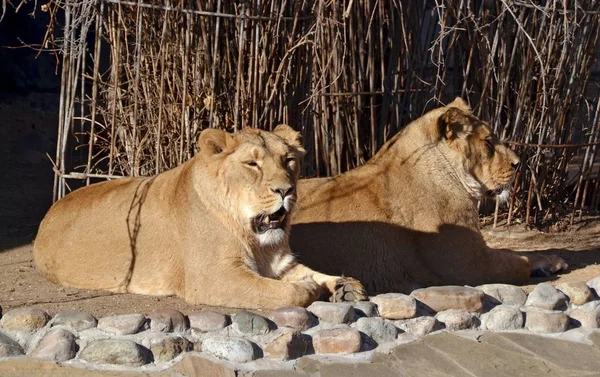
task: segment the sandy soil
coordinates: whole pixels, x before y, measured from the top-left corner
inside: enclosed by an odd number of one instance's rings
[[[58,113],[58,97],[53,94],[31,94],[24,96],[0,94],[0,305],[4,311],[25,306],[34,306],[42,308],[53,314],[65,310],[80,310],[90,312],[98,316],[136,312],[147,313],[160,308],[172,308],[187,313],[207,307],[192,306],[175,297],[151,297],[127,294],[119,294],[64,288],[49,283],[37,271],[32,259],[32,244],[39,222],[51,203],[53,175],[46,153],[54,154],[52,150]],[[533,279],[532,284],[545,280],[555,283],[578,280],[587,280],[600,274],[600,218],[586,220],[568,233],[548,234],[516,228],[485,229],[484,233],[489,244],[494,247],[510,248],[516,250],[557,253],[569,263],[571,270],[548,279]],[[232,310],[215,308],[225,312]],[[524,288],[531,290],[531,285]]]

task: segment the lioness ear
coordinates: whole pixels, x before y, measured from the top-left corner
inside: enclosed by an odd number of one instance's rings
[[[282,138],[290,145],[297,149],[300,153],[304,154],[306,152],[301,142],[301,134],[293,129],[288,125],[284,124],[280,124],[272,131],[277,135]]]
[[[465,139],[473,132],[474,121],[473,117],[460,110],[457,108],[450,108],[438,118],[438,128],[440,137],[450,140],[453,140],[458,138]]]
[[[233,141],[232,136],[225,131],[220,129],[204,129],[200,134],[197,144],[200,153],[217,154],[222,152],[232,145]]]
[[[450,107],[457,108],[466,112],[470,114],[472,111],[471,107],[460,97],[456,97],[452,102],[447,105],[447,107]]]

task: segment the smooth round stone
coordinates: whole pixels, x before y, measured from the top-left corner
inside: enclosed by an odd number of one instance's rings
[[[558,284],[556,288],[568,296],[571,304],[578,305],[583,305],[592,300],[593,300],[593,294],[590,288],[584,282],[578,281],[580,282],[569,282]]]
[[[366,317],[358,319],[354,325],[356,329],[362,332],[375,341],[378,345],[381,344],[394,341],[398,335],[398,328],[388,321],[381,318],[373,317],[372,318]]]
[[[193,350],[193,345],[190,341],[185,338],[181,337],[168,337],[157,343],[151,346],[150,349],[153,355],[155,363],[167,362],[178,356],[181,353]]]
[[[75,311],[66,311],[58,314],[53,318],[51,322],[51,326],[67,326],[75,330],[80,331],[87,329],[92,328],[97,326],[97,319],[90,314],[85,312]]]
[[[355,312],[352,305],[345,303],[333,303],[320,301],[315,301],[306,309],[322,321],[334,324],[348,323],[354,320],[355,316]]]
[[[566,295],[552,286],[550,283],[539,283],[529,295],[524,306],[531,306],[548,310],[563,310],[566,308],[568,299]]]
[[[269,332],[270,328],[269,323],[266,318],[263,317],[245,310],[243,310],[236,313],[232,316],[232,327],[237,331],[243,334],[248,335],[263,335]]]
[[[600,328],[600,301],[593,301],[585,304],[568,312],[569,317],[576,321],[576,327],[593,328]]]
[[[313,323],[313,318],[309,312],[305,308],[301,307],[283,307],[275,310],[271,313],[270,318],[278,327],[287,327],[301,330],[305,330],[311,327]]]
[[[191,327],[200,331],[204,332],[208,332],[220,330],[226,327],[230,324],[230,317],[225,314],[212,311],[204,311],[200,312],[195,312],[188,315],[189,322]]]
[[[436,312],[454,309],[455,310],[461,310],[469,312],[481,312],[483,308],[483,304],[485,295],[482,290],[470,287],[456,286],[442,286],[438,287],[432,287],[414,290],[410,295]]]
[[[524,307],[525,315],[525,328],[531,331],[542,333],[552,333],[563,332],[567,330],[569,323],[569,317],[564,312],[547,310],[535,307]]]
[[[472,316],[469,312],[462,310],[450,309],[443,311],[439,312],[435,315],[437,320],[445,325],[446,329],[454,331],[469,329],[475,328],[476,326]]]
[[[54,328],[49,331],[41,340],[32,352],[30,356],[61,362],[74,358],[78,350],[74,335],[70,332],[64,329],[58,328]]]
[[[124,315],[119,315],[100,318],[97,327],[102,330],[119,335],[125,335],[134,334],[140,331],[146,325],[146,318],[140,314],[128,314]]]
[[[298,358],[308,353],[309,347],[309,343],[308,336],[303,335],[299,330],[290,328],[280,328],[266,336],[269,338],[265,340],[264,356],[270,359],[285,361]]]
[[[257,358],[255,347],[251,342],[245,339],[236,337],[227,337],[215,336],[205,339],[202,343],[202,351],[210,355],[220,359],[224,359],[229,361],[242,363],[251,361]]]
[[[107,364],[131,366],[141,366],[147,364],[152,361],[152,355],[150,351],[144,347],[132,341],[128,340],[104,339],[106,340],[98,340],[90,342],[80,353],[79,358],[85,361],[96,364]]]
[[[186,320],[184,315],[180,312],[176,310],[170,309],[162,309],[152,313],[147,316],[150,321],[150,331],[163,332],[167,333],[170,332],[185,332],[189,327]]]
[[[503,330],[515,330],[522,329],[524,325],[524,315],[518,307],[503,305],[499,305],[481,316],[481,329],[500,331]]]
[[[38,330],[46,325],[49,319],[49,317],[45,311],[35,308],[20,308],[9,311],[5,314],[0,321],[0,324],[4,330],[18,332],[33,332]]]
[[[591,290],[592,288],[593,293],[595,293],[596,297],[599,297],[600,295],[600,276],[597,276],[597,277],[590,279],[586,284]]]
[[[356,314],[360,317],[375,317],[379,316],[378,306],[374,302],[368,301],[358,301],[351,304],[355,310]]]
[[[422,316],[414,318],[405,320],[394,321],[394,323],[398,328],[407,333],[413,334],[421,337],[426,335],[434,331],[441,329],[442,327],[440,323],[436,318],[428,316]]]
[[[519,307],[525,304],[527,298],[527,294],[519,287],[513,285],[503,284],[487,284],[476,287],[482,290],[485,294],[489,296],[497,302],[492,302],[495,304],[501,304],[518,306]]]
[[[358,330],[348,327],[336,328],[319,331],[313,335],[313,347],[316,354],[350,354],[358,352],[361,350],[362,342],[361,336]]]
[[[25,353],[21,345],[17,342],[8,336],[0,332],[0,357],[7,357],[24,355]]]
[[[413,297],[399,293],[384,293],[371,298],[371,302],[376,304],[380,315],[382,318],[395,320],[413,318],[417,312],[417,302]]]

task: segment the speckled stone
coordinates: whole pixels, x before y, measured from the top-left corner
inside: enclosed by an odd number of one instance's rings
[[[513,285],[503,284],[487,284],[476,287],[480,289],[494,301],[493,304],[501,304],[519,306],[523,306],[525,303],[527,298],[527,294],[519,287]]]
[[[417,312],[417,302],[413,297],[399,293],[387,293],[385,294],[381,294],[371,298],[371,301],[377,305],[378,311],[382,318],[395,320],[413,318]]]
[[[476,324],[472,316],[469,312],[462,310],[450,309],[436,313],[436,318],[439,322],[444,324],[446,329],[454,331],[461,330],[476,328]]]
[[[304,330],[310,328],[313,324],[314,320],[311,314],[305,308],[301,307],[283,307],[275,310],[271,313],[270,318],[278,327],[287,327],[295,329]]]
[[[232,327],[237,331],[242,334],[249,335],[264,335],[270,331],[270,327],[269,323],[266,318],[263,317],[245,310],[243,310],[236,313],[232,316]]]
[[[546,333],[554,333],[566,331],[569,324],[569,317],[563,311],[554,311],[533,307],[524,307],[525,315],[525,328],[533,332]]]
[[[377,344],[381,344],[393,341],[398,337],[398,328],[390,322],[381,318],[375,317],[371,318],[367,317],[363,317],[358,319],[354,326],[358,330],[362,332],[374,340]]]
[[[361,350],[362,342],[361,336],[359,331],[350,327],[346,327],[344,328],[335,328],[326,330],[322,330],[313,335],[313,347],[316,354],[350,354],[355,353]]]
[[[150,322],[150,330],[158,332],[179,332],[177,333],[185,332],[189,327],[188,323],[184,315],[180,311],[169,309],[160,309],[149,314],[148,318]]]
[[[498,331],[501,330],[518,330],[523,328],[524,324],[524,315],[517,307],[506,305],[499,305],[481,316],[481,327],[482,329]]]
[[[202,351],[207,353],[212,356],[234,362],[244,363],[254,360],[259,356],[255,349],[256,346],[248,340],[236,337],[230,337],[215,336],[205,339],[202,343]]]
[[[531,306],[548,310],[562,310],[566,309],[568,299],[566,295],[552,286],[550,283],[539,283],[529,295],[524,306]]]
[[[226,327],[230,324],[230,318],[228,315],[212,311],[204,311],[200,312],[195,312],[188,315],[190,326],[191,327],[200,331],[205,332],[216,331],[222,329]]]
[[[97,326],[97,319],[89,313],[77,311],[65,311],[56,315],[51,321],[51,326],[66,326],[70,327],[75,330],[80,331],[87,329],[92,328]]]
[[[425,316],[404,320],[395,321],[394,323],[398,328],[407,333],[413,334],[421,337],[426,335],[434,331],[440,330],[444,327],[442,325],[435,317]]]
[[[598,276],[596,277],[591,279],[585,284],[592,290],[596,297],[600,297],[600,276]]]
[[[593,298],[593,294],[590,288],[584,282],[578,281],[580,282],[567,282],[559,284],[555,287],[569,297],[570,304],[578,305],[583,305],[592,300]]]
[[[439,312],[452,309],[459,310],[463,310],[469,312],[481,312],[483,308],[483,302],[485,294],[482,290],[470,287],[456,286],[442,286],[438,287],[432,287],[414,290],[410,295],[436,312]]]
[[[0,357],[4,357],[17,356],[24,355],[24,351],[20,344],[8,336],[0,332]]]
[[[130,340],[125,340],[108,339],[104,340],[96,340],[89,343],[80,353],[79,358],[90,363],[99,364],[110,364],[137,367],[147,364],[152,361],[152,355],[150,351],[144,347]]]
[[[332,303],[319,301],[315,301],[306,309],[320,319],[322,321],[334,324],[348,323],[354,320],[355,316],[354,308],[350,304],[344,303]]]
[[[265,341],[264,356],[270,359],[279,360],[288,360],[295,359],[304,355],[309,351],[310,342],[308,336],[302,334],[299,330],[290,328],[281,328],[267,335],[267,339]]]
[[[54,328],[47,333],[41,340],[32,352],[30,356],[61,362],[74,358],[78,350],[74,335],[70,332],[64,329],[58,328]]]
[[[600,328],[600,301],[592,301],[580,306],[580,307],[573,309],[568,312],[568,316],[572,319],[574,323],[574,327],[595,328]]]
[[[126,314],[124,315],[119,315],[100,318],[97,327],[102,330],[119,335],[123,335],[134,334],[146,327],[146,318],[140,314]]]
[[[193,345],[190,341],[185,338],[178,336],[170,337],[163,339],[158,343],[152,345],[150,349],[153,355],[155,363],[167,362],[171,360],[176,357],[183,352],[185,352],[193,350]]]
[[[49,319],[49,317],[45,311],[35,308],[21,308],[17,309],[13,309],[5,314],[0,321],[2,328],[8,331],[21,332],[19,331],[28,332],[33,332],[38,330],[46,325]]]
[[[351,304],[355,310],[357,317],[375,317],[379,316],[378,308],[376,303],[369,301],[358,301]]]

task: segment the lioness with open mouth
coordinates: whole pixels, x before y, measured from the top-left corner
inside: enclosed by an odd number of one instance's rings
[[[476,202],[486,194],[500,194],[510,187],[519,158],[492,133],[488,125],[474,116],[469,106],[458,98],[447,106],[434,109],[411,123],[385,144],[373,158],[362,166],[335,177],[299,180],[299,210],[293,221],[291,244],[303,263],[324,272],[349,275],[360,279],[371,292],[408,292],[417,287],[448,284],[525,283],[531,275],[543,275],[556,272],[568,266],[563,260],[555,256],[544,257],[531,252],[521,256],[513,251],[488,248],[480,232]]]
[[[272,133],[248,128],[233,135],[213,128],[203,131],[198,139],[199,153],[189,161],[176,168],[151,178],[127,178],[95,184],[74,191],[53,205],[41,224],[34,246],[34,257],[40,271],[52,282],[71,287],[153,295],[178,295],[190,303],[243,308],[274,308],[293,305],[306,306],[318,298],[324,289],[336,300],[358,300],[366,298],[362,285],[354,279],[320,274],[296,262],[288,243],[291,216],[296,200],[296,186],[299,174],[299,160],[304,151],[299,141],[300,135],[288,126],[280,125]]]

